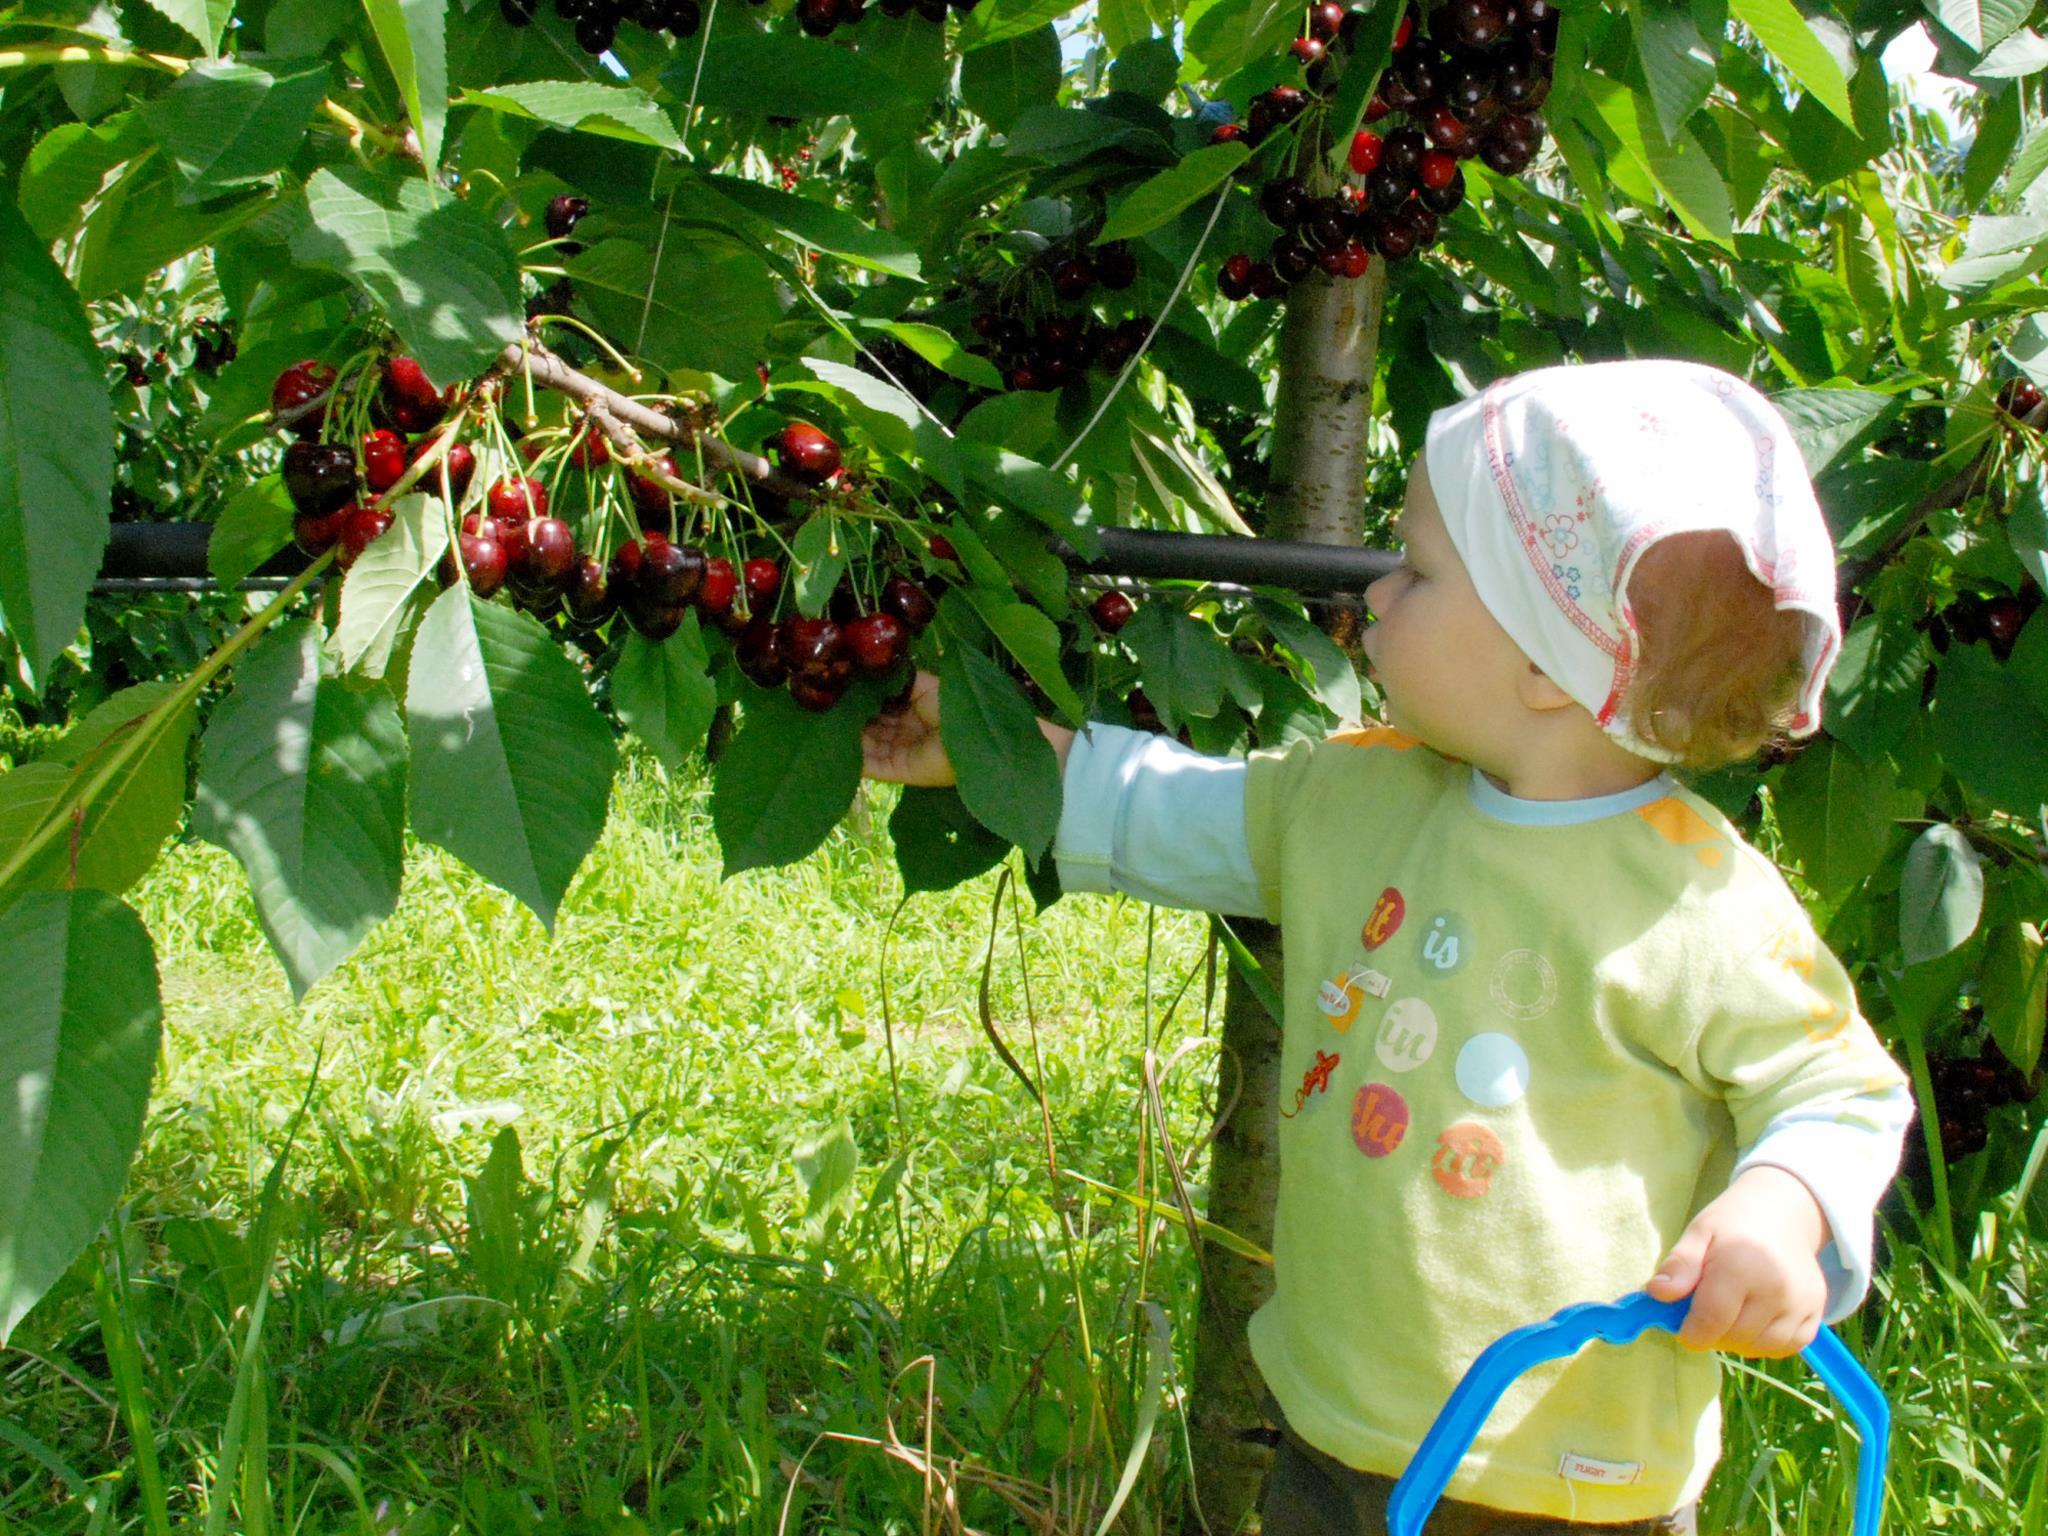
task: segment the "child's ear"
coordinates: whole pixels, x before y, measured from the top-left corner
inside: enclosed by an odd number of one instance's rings
[[[1524,707],[1541,712],[1549,712],[1574,706],[1577,702],[1551,679],[1533,662],[1528,662],[1518,679],[1517,693]]]

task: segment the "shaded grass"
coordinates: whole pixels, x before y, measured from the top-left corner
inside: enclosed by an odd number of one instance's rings
[[[975,1005],[995,877],[898,906],[879,797],[803,865],[720,882],[702,783],[671,783],[637,762],[554,932],[432,849],[416,852],[400,909],[301,1009],[293,1007],[232,861],[207,847],[176,848],[136,894],[164,961],[168,1039],[145,1140],[118,1223],[0,1354],[0,1528],[54,1532],[217,1530],[336,1532],[944,1530],[947,1489],[979,1529],[1095,1530],[1145,1409],[1149,1301],[1172,1330],[1172,1371],[1120,1528],[1174,1529],[1187,1468],[1174,1388],[1186,1378],[1197,1310],[1184,1238],[1048,1177],[1039,1108],[984,1040]],[[2021,1226],[1992,1225],[1965,1274],[1944,1278],[1901,1230],[1876,1300],[1842,1329],[1895,1401],[1892,1531],[2048,1532],[2042,1249]],[[1139,1185],[1144,1054],[1194,1043],[1164,1085],[1174,1143],[1192,1147],[1207,1125],[1217,1058],[1203,1024],[1203,920],[1084,898],[1023,920],[1024,965],[1006,915],[991,978],[991,1013],[1052,1104],[1060,1163],[1121,1189]],[[1845,1532],[1854,1450],[1804,1367],[1788,1362],[1731,1367],[1726,1455],[1705,1503],[1706,1530]],[[289,1162],[271,1199],[264,1182],[289,1135]],[[1155,1141],[1142,1178],[1164,1197]],[[222,1466],[232,1433],[246,1465]]]

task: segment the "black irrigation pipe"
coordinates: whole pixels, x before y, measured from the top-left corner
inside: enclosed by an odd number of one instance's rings
[[[1057,552],[1079,572],[1101,577],[1209,582],[1238,588],[1271,587],[1309,596],[1356,597],[1399,559],[1389,551],[1279,540],[1112,528],[1100,530],[1101,555],[1090,561],[1061,545]],[[209,591],[217,589],[206,562],[210,523],[167,522],[115,524],[94,592],[108,594]],[[240,590],[280,589],[308,563],[297,548],[286,548],[239,585]]]

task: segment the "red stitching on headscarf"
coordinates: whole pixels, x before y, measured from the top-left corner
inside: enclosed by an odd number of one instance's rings
[[[1485,438],[1490,469],[1526,557],[1555,604],[1602,652],[1615,656],[1620,648],[1614,639],[1573,602],[1549,566],[1548,558],[1539,550],[1540,536],[1523,504],[1506,465],[1504,447],[1500,439],[1502,420],[1497,386],[1488,391],[1484,404]]]

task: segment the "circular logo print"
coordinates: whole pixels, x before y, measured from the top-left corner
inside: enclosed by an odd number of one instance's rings
[[[1373,951],[1393,936],[1400,926],[1405,912],[1405,901],[1398,889],[1390,886],[1382,892],[1361,928],[1361,942],[1367,951]]]
[[[1460,1050],[1455,1067],[1456,1082],[1460,1090],[1469,1100],[1484,1107],[1497,1108],[1514,1103],[1525,1094],[1530,1076],[1530,1064],[1525,1051],[1514,1039],[1502,1033],[1484,1033],[1472,1038]]]
[[[1466,1121],[1452,1125],[1441,1133],[1432,1163],[1432,1171],[1438,1185],[1455,1198],[1467,1199],[1481,1197],[1489,1190],[1492,1178],[1504,1162],[1505,1150],[1497,1135],[1488,1127],[1478,1122]]]
[[[1378,1030],[1375,1045],[1378,1060],[1390,1071],[1397,1073],[1408,1071],[1426,1062],[1433,1053],[1438,1035],[1437,1020],[1431,1007],[1419,998],[1402,998],[1387,1009]]]
[[[1352,1114],[1352,1133],[1359,1150],[1369,1157],[1380,1158],[1393,1152],[1404,1138],[1410,1122],[1410,1113],[1404,1098],[1388,1084],[1368,1083],[1360,1087],[1354,1099]]]
[[[1548,1011],[1556,1000],[1557,978],[1551,963],[1541,954],[1531,949],[1516,949],[1504,955],[1495,970],[1491,985],[1491,995],[1497,1007],[1509,1019],[1524,1022],[1534,1020]]]
[[[1435,977],[1447,976],[1459,970],[1465,962],[1470,946],[1469,933],[1464,920],[1454,913],[1446,911],[1433,914],[1420,936],[1419,957],[1425,974]]]

